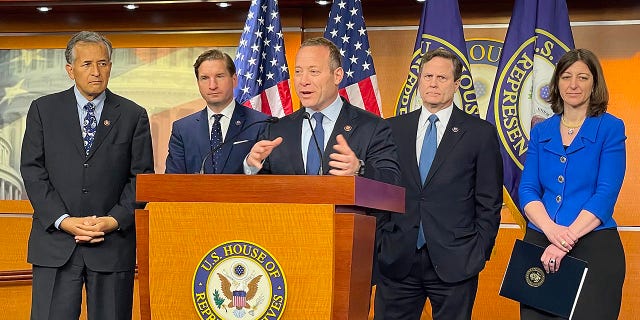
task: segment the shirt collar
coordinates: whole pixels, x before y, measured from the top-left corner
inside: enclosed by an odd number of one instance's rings
[[[89,100],[80,93],[77,87],[77,86],[74,85],[74,91],[75,97],[79,107],[81,108],[85,106],[89,101]],[[94,107],[98,108],[98,106],[102,106],[106,98],[106,94],[104,91],[91,101],[93,103]]]
[[[235,102],[236,101],[232,100],[229,105],[228,105],[219,113],[222,114],[224,118],[231,119],[233,113],[235,108]],[[208,106],[206,107],[207,111],[208,119],[211,119],[215,113]]]
[[[435,113],[435,114],[438,118],[438,119],[441,124],[446,126],[448,123],[453,111],[453,103],[447,107],[442,109]],[[427,122],[430,115],[434,113],[429,112],[423,105],[422,107],[422,111],[421,112],[419,121],[419,125],[424,126]]]
[[[341,95],[338,95],[335,101],[321,111],[326,118],[331,121],[334,122],[336,121],[339,115],[342,108],[343,102],[340,96]],[[313,114],[317,112],[309,108],[304,107],[306,108],[304,109],[312,116],[314,115]]]

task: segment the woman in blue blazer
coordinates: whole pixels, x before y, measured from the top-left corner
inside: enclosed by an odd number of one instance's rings
[[[520,202],[529,221],[524,240],[546,247],[540,259],[546,271],[553,273],[562,268],[562,259],[568,254],[588,262],[589,269],[574,314],[573,319],[617,319],[620,308],[625,271],[625,256],[613,215],[615,204],[624,178],[626,162],[625,141],[625,129],[623,121],[607,113],[608,93],[599,61],[593,53],[585,49],[576,49],[568,52],[558,62],[551,81],[549,102],[555,115],[533,127],[531,132],[526,161],[519,190]],[[521,319],[558,319],[554,316],[521,304]]]

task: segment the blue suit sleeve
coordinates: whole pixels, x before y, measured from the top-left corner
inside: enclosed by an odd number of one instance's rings
[[[532,128],[530,136],[526,158],[519,188],[519,198],[522,212],[524,212],[524,207],[529,203],[533,201],[542,201],[541,197],[542,195],[542,187],[539,180],[539,140],[538,136],[539,132],[539,126]]]
[[[166,160],[166,164],[165,173],[172,174],[186,174],[185,153],[184,144],[180,130],[174,121],[169,142],[169,151]]]
[[[604,133],[603,137],[604,141],[597,170],[597,182],[595,191],[591,197],[582,208],[592,213],[602,221],[607,221],[612,217],[615,204],[622,185],[626,168],[626,155],[625,140],[626,140],[624,123],[617,118],[614,123]]]

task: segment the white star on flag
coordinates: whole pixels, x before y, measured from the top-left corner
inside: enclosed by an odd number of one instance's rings
[[[245,26],[236,55],[235,63],[237,68],[238,80],[238,85],[235,91],[235,97],[239,103],[270,115],[280,117],[291,113],[293,109],[289,84],[289,76],[287,64],[285,57],[284,43],[277,0],[253,0],[247,18]]]
[[[346,71],[340,86],[340,95],[347,99],[350,103],[378,115],[382,116],[382,105],[373,62],[370,52],[368,37],[362,11],[361,1],[357,0],[334,0],[325,28],[324,37],[332,41],[338,48],[342,56],[342,68]]]

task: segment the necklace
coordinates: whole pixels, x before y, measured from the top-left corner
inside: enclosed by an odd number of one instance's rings
[[[578,124],[570,124],[566,122],[564,116],[562,116],[561,119],[561,123],[568,129],[567,132],[569,135],[573,135],[575,133],[576,129],[580,128],[586,118],[581,120]]]

